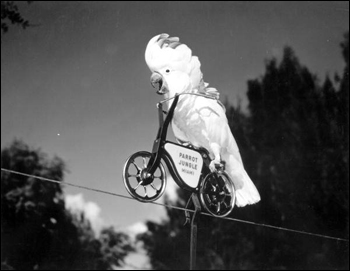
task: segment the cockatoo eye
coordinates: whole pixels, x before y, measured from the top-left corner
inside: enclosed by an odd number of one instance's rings
[[[165,73],[166,71],[166,73],[170,73],[170,69],[166,69]]]

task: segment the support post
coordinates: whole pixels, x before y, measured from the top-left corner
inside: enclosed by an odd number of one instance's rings
[[[197,240],[197,224],[198,214],[199,214],[201,210],[201,206],[197,195],[196,193],[193,193],[191,197],[194,204],[195,209],[195,213],[194,211],[191,222],[191,229],[190,258],[190,270],[195,270],[196,268],[196,260]]]

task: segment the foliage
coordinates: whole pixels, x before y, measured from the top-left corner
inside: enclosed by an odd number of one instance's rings
[[[1,171],[1,255],[2,269],[14,268],[31,270],[36,269],[111,269],[116,266],[121,266],[127,253],[133,250],[126,235],[116,232],[112,227],[103,229],[99,237],[95,235],[88,220],[85,219],[83,214],[75,215],[66,210],[64,201],[63,192],[60,184],[47,182],[33,178]],[[21,141],[15,140],[9,147],[2,150],[1,155],[1,167],[7,169],[55,180],[64,180],[65,165],[61,158],[55,157],[51,160],[40,150],[31,149]]]
[[[14,3],[14,1],[1,1],[1,32],[2,34],[8,32],[9,27],[8,22],[12,24],[20,25],[24,29],[30,25],[28,20],[25,20],[20,13],[17,4]],[[29,4],[33,1],[27,1],[28,5]]]
[[[227,115],[231,129],[238,143],[246,169],[259,190],[262,200],[256,205],[233,209],[231,216],[240,219],[333,236],[348,238],[348,218],[349,212],[348,191],[349,169],[348,136],[348,106],[349,100],[348,53],[349,43],[347,34],[341,46],[346,65],[343,76],[335,86],[328,76],[322,86],[314,74],[301,64],[290,47],[285,48],[282,60],[278,63],[276,59],[267,60],[265,74],[258,79],[248,81],[249,115],[242,113],[241,109],[227,105]],[[199,223],[197,257],[197,266],[201,269],[348,269],[349,252],[348,243],[250,225],[241,223],[201,216]],[[183,227],[184,216],[176,210],[167,209],[169,219],[160,223],[148,222],[148,231],[139,237],[144,243],[155,269],[189,269],[189,227]],[[177,204],[183,206],[185,201],[189,196],[181,191]]]

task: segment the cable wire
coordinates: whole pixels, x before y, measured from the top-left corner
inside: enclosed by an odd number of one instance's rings
[[[339,241],[349,242],[349,239],[341,238],[325,235],[308,232],[297,230],[281,227],[260,223],[228,217],[215,217],[207,213],[200,213],[203,215],[209,216],[214,218],[237,222],[263,227],[286,231],[295,233],[307,235],[317,237],[334,240]],[[63,185],[70,186],[78,188],[96,192],[118,197],[131,200],[137,200],[127,196],[98,189],[88,187],[71,183],[60,181],[38,176],[28,174],[12,170],[1,168],[1,171],[33,178]],[[194,213],[194,210],[176,206],[165,204],[154,202],[148,202],[151,204],[161,206],[168,208],[191,212]]]

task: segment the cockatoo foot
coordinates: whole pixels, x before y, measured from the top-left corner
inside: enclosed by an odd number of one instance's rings
[[[216,160],[212,160],[209,165],[209,168],[211,172],[216,172],[217,170],[218,169],[223,167],[223,165],[220,161]]]

